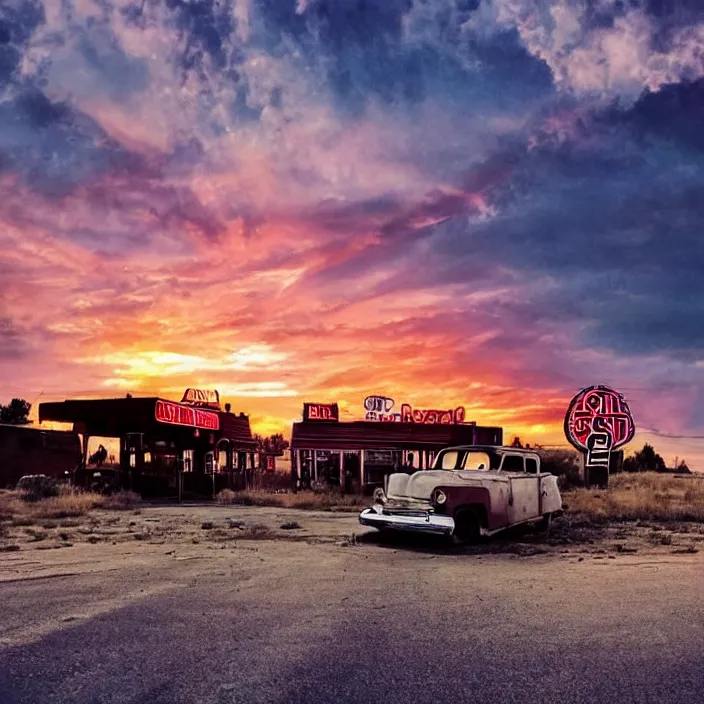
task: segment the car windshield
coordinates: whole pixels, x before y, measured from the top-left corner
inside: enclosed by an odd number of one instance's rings
[[[462,450],[448,450],[441,453],[437,458],[433,469],[454,470],[462,469],[471,470],[487,471],[490,469],[495,469],[499,466],[497,461],[492,462],[492,457],[486,451]]]

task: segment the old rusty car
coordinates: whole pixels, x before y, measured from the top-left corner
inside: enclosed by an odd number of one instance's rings
[[[444,535],[459,543],[472,543],[482,536],[489,536],[516,525],[538,523],[547,528],[552,517],[562,514],[562,503],[556,476],[541,471],[540,457],[534,451],[502,446],[460,446],[443,449],[437,456],[432,469],[408,474],[390,474],[386,490],[377,489],[374,496],[374,505],[360,513],[359,520],[362,525],[383,529],[411,531]]]

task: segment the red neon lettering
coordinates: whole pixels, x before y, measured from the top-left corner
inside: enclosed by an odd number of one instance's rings
[[[610,445],[610,449],[617,449],[631,440],[635,431],[635,426],[627,403],[623,395],[606,386],[596,386],[584,389],[572,399],[565,418],[564,427],[567,438],[578,449],[588,450],[590,439],[592,443],[601,442],[601,436],[607,437]]]
[[[155,416],[157,421],[170,424],[203,428],[204,429],[215,430],[219,429],[219,418],[217,414],[211,412],[196,410],[174,403],[166,401],[158,400],[155,409]]]
[[[217,430],[219,427],[219,419],[217,414],[199,410],[195,410],[195,425],[205,429]]]
[[[461,424],[464,422],[466,413],[464,407],[460,406],[454,410],[424,409],[413,409],[410,404],[404,403],[401,407],[401,413],[387,416],[380,415],[378,419],[392,421],[398,419],[400,422],[426,424]]]
[[[304,417],[308,420],[337,420],[338,418],[337,409],[335,404],[315,404],[312,403],[304,405]]]

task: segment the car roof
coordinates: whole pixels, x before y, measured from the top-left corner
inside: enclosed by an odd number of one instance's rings
[[[508,446],[484,445],[459,445],[443,448],[442,451],[453,450],[471,450],[478,451],[499,453],[503,454],[508,453],[534,456],[535,457],[539,457],[535,450],[527,448],[519,448]]]

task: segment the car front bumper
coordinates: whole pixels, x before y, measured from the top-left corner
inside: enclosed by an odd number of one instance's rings
[[[389,512],[382,506],[377,504],[371,508],[366,509],[359,514],[359,521],[361,525],[382,529],[388,529],[446,535],[450,535],[454,530],[454,521],[452,517],[425,511]]]

